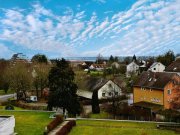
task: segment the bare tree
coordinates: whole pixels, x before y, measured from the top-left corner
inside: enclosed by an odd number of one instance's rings
[[[27,64],[23,63],[19,63],[17,64],[12,66],[12,65],[10,66],[6,72],[7,78],[9,78],[10,88],[16,91],[17,95],[17,100],[21,99],[22,97],[21,93],[22,94],[23,94],[26,100],[27,94],[26,96],[26,91],[30,89],[31,87],[32,81],[32,77],[31,72]]]
[[[46,86],[47,88],[48,82],[48,76],[50,68],[51,67],[47,64],[41,63],[34,65],[33,72],[32,70],[33,80],[33,84],[36,90],[37,96],[38,97],[39,97],[38,92],[40,88],[41,94],[41,98],[42,96],[43,90]]]

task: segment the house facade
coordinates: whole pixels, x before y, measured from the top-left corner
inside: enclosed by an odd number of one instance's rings
[[[139,72],[139,65],[135,63],[137,62],[134,61],[132,62],[131,63],[127,65],[126,70],[126,77],[130,77],[132,74],[136,74],[136,76]]]
[[[146,71],[148,72],[143,72],[137,82],[136,81],[133,87],[133,101],[134,103],[143,102],[150,103],[158,105],[160,105],[165,109],[170,109],[171,107],[171,103],[173,102],[173,98],[176,90],[180,90],[180,77],[179,75],[174,73],[156,72],[157,73],[150,72]]]
[[[122,90],[116,83],[111,80],[107,81],[100,89],[99,87],[98,94],[98,99],[105,99],[115,97],[122,95],[123,95]]]
[[[148,70],[154,72],[163,72],[165,70],[165,66],[161,63],[160,62],[156,62],[152,64]]]

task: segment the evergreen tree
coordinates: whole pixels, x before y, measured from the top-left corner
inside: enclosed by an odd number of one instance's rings
[[[170,65],[175,59],[175,56],[173,51],[170,50],[163,55],[159,55],[157,58],[157,62],[160,62],[166,66]]]
[[[94,90],[96,91],[93,91],[92,100],[92,112],[95,114],[100,113],[100,110],[98,96],[98,90]]]
[[[109,62],[112,63],[114,62],[114,57],[111,55],[109,59]]]
[[[77,90],[77,86],[74,82],[74,77],[75,75],[71,67],[70,67],[68,62],[63,59],[61,60],[56,60],[56,66],[51,68],[50,72],[49,73],[49,82],[50,94],[48,102],[48,109],[52,111],[52,107],[62,107],[64,112],[65,110],[65,109],[71,114],[76,115],[74,114],[79,114],[81,110],[80,109],[80,105],[77,99],[77,95],[76,94]]]

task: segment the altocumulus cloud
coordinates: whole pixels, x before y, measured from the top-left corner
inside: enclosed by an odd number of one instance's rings
[[[116,13],[101,19],[94,11],[88,19],[85,11],[80,11],[76,12],[69,8],[63,14],[59,15],[55,14],[52,10],[44,8],[40,3],[32,5],[31,11],[28,12],[23,9],[1,9],[4,16],[0,18],[0,42],[8,41],[19,47],[24,47],[33,51],[34,50],[44,51],[50,53],[56,53],[60,56],[95,56],[99,53],[106,55],[130,55],[134,54],[141,55],[152,55],[166,51],[173,48],[176,53],[179,48],[180,38],[180,13],[179,9],[180,1],[178,0],[168,1],[156,0],[149,2],[145,0],[140,0],[133,4],[129,10]],[[7,52],[9,48],[4,45],[0,45],[1,48],[5,47]],[[101,0],[100,3],[106,3],[106,0]]]

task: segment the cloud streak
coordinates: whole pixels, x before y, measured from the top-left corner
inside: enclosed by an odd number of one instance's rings
[[[50,9],[46,9],[39,3],[32,5],[32,8],[30,12],[20,9],[2,9],[4,17],[0,19],[1,24],[0,27],[1,30],[0,35],[0,42],[8,41],[20,47],[24,47],[31,50],[37,50],[52,53],[56,53],[60,56],[96,56],[99,52],[106,56],[113,55],[130,55],[134,54],[141,55],[153,55],[171,49],[175,46],[177,47],[180,42],[180,13],[178,5],[180,5],[180,0],[168,1],[163,1],[161,0],[149,2],[142,0],[136,2],[129,10],[116,13],[111,11],[103,12],[108,15],[104,18],[100,18],[94,11],[88,20],[88,18],[85,10],[76,12],[69,8],[61,15],[53,13]],[[97,0],[101,3],[106,3],[106,0]],[[115,13],[109,17],[108,12]],[[86,46],[91,49],[86,50]],[[89,44],[93,44],[91,48]]]

